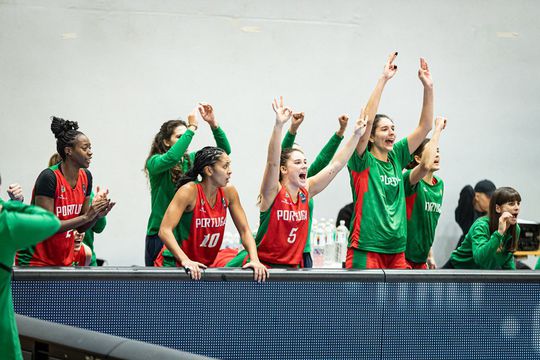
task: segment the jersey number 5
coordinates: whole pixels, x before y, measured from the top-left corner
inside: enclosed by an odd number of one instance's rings
[[[216,246],[218,242],[220,237],[220,233],[215,233],[213,234],[207,234],[205,235],[201,245],[201,247],[205,247],[212,248]]]
[[[296,240],[296,231],[299,229],[297,228],[292,228],[290,233],[287,239],[287,242],[293,244]]]

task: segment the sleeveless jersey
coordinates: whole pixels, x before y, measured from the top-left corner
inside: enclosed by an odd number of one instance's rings
[[[191,213],[184,214],[180,220],[178,232],[180,238],[179,244],[183,252],[188,256],[190,260],[199,262],[209,266],[213,263],[217,255],[222,244],[226,221],[228,202],[224,195],[223,188],[218,188],[216,196],[216,201],[213,208],[210,205],[203,190],[202,186],[199,182],[197,185],[197,198],[195,207]],[[173,254],[166,248],[163,252],[163,257],[168,258],[174,258]]]
[[[307,239],[309,228],[309,195],[305,188],[300,189],[296,203],[292,201],[291,197],[287,191],[286,187],[282,187],[269,210],[261,213],[261,224],[257,232],[256,241],[259,244],[257,250],[260,261],[264,263],[284,265],[297,266],[301,263],[303,253]]]
[[[74,244],[73,229],[68,231],[55,234],[49,238],[35,246],[21,250],[17,255],[17,265],[24,266],[72,266],[73,262]],[[56,188],[54,198],[54,204],[53,213],[57,216],[59,220],[68,220],[79,216],[85,201],[88,187],[88,179],[85,169],[79,169],[78,179],[75,187],[72,188],[60,170],[57,164],[49,169],[52,169],[56,179]],[[33,192],[32,197],[32,204],[36,200]]]

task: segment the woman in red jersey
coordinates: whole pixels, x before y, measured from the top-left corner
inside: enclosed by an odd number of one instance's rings
[[[155,260],[154,266],[182,266],[188,271],[193,279],[197,280],[201,279],[201,271],[209,266],[214,262],[222,243],[227,213],[228,208],[245,247],[251,258],[251,262],[243,267],[253,269],[255,281],[264,281],[268,275],[265,267],[259,262],[255,243],[237,192],[234,186],[228,184],[231,174],[231,160],[224,150],[216,147],[206,147],[196,152],[193,166],[179,181],[180,186],[165,213],[159,232],[159,236],[165,245]],[[179,237],[177,242],[173,230],[176,229]],[[196,181],[201,175],[202,181]]]
[[[90,194],[92,187],[92,175],[87,169],[91,163],[92,153],[90,140],[78,129],[78,123],[58,118],[52,117],[51,129],[57,139],[57,151],[63,159],[60,163],[42,171],[36,182],[32,196],[32,203],[54,213],[61,221],[61,226],[57,233],[43,242],[25,249],[18,252],[16,261],[16,265],[43,266],[72,266],[74,259],[74,250],[75,244],[74,229],[82,233],[92,226],[100,218],[106,215],[115,204],[107,198],[107,192],[102,192],[96,196],[93,204],[90,203]]]
[[[275,123],[268,149],[267,163],[263,178],[259,197],[260,203],[260,226],[256,235],[257,249],[260,261],[270,267],[297,267],[301,264],[303,252],[309,231],[309,199],[322,191],[345,165],[356,147],[358,141],[365,130],[366,120],[363,113],[357,120],[353,135],[341,150],[337,152],[328,165],[315,175],[307,178],[308,167],[306,158],[301,150],[290,148],[281,150],[280,141],[283,126],[293,115],[292,110],[283,104],[283,97],[279,102],[275,99],[272,105],[276,115]],[[238,266],[247,260],[245,252],[241,252],[237,257],[229,262],[228,266]]]

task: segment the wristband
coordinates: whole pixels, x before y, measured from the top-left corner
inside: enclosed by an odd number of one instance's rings
[[[194,130],[192,131],[196,131],[198,128],[198,126],[193,124],[189,124],[187,127],[189,130],[190,127],[194,127]]]

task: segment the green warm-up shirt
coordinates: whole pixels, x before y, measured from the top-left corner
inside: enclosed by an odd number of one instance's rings
[[[444,189],[443,181],[439,177],[433,176],[434,183],[427,183],[423,178],[416,185],[411,185],[410,179],[411,169],[405,172],[403,177],[406,200],[407,220],[407,244],[405,254],[407,260],[417,263],[424,263],[426,262],[435,237],[435,232],[441,211]]]
[[[195,132],[188,129],[172,147],[165,154],[156,154],[149,158],[146,164],[151,188],[151,212],[147,227],[147,235],[155,235],[159,232],[159,228],[166,210],[170,202],[173,198],[176,192],[176,184],[173,182],[170,170],[179,163],[184,173],[188,171],[190,164],[184,160],[184,156]],[[227,138],[223,130],[219,127],[212,130],[217,146],[222,149],[228,154],[232,151]],[[191,164],[194,161],[195,151],[189,154]]]
[[[515,266],[513,253],[506,250],[506,245],[511,239],[511,235],[506,233],[503,237],[498,231],[491,233],[489,230],[489,218],[486,216],[478,219],[474,222],[460,247],[453,251],[450,258],[452,265],[457,269],[490,269],[494,270],[503,269],[515,269]],[[517,225],[516,234],[519,239],[520,230],[519,225]],[[502,246],[502,250],[498,249]]]
[[[15,255],[18,250],[34,245],[48,238],[57,232],[60,227],[60,221],[54,214],[36,206],[28,205],[14,201],[4,202],[0,200],[0,241],[0,350],[2,359],[22,359],[22,357],[12,300],[11,285],[11,267],[14,262]]]
[[[410,162],[411,158],[409,151],[407,137],[395,143],[388,155],[388,161],[382,161],[376,158],[367,149],[361,156],[355,151],[349,160],[348,167],[354,205],[350,226],[349,246],[360,250],[388,254],[395,254],[405,251],[407,236],[407,222],[402,169]]]
[[[308,178],[315,175],[328,165],[335,154],[343,138],[334,133],[333,135],[319,153],[313,163],[308,167]],[[313,212],[313,198],[309,196],[308,206],[309,204],[309,211],[308,232],[306,244],[304,249],[304,253],[308,253],[311,251],[310,240]],[[292,135],[288,130],[281,144],[281,148],[284,149],[293,147],[296,135]]]

